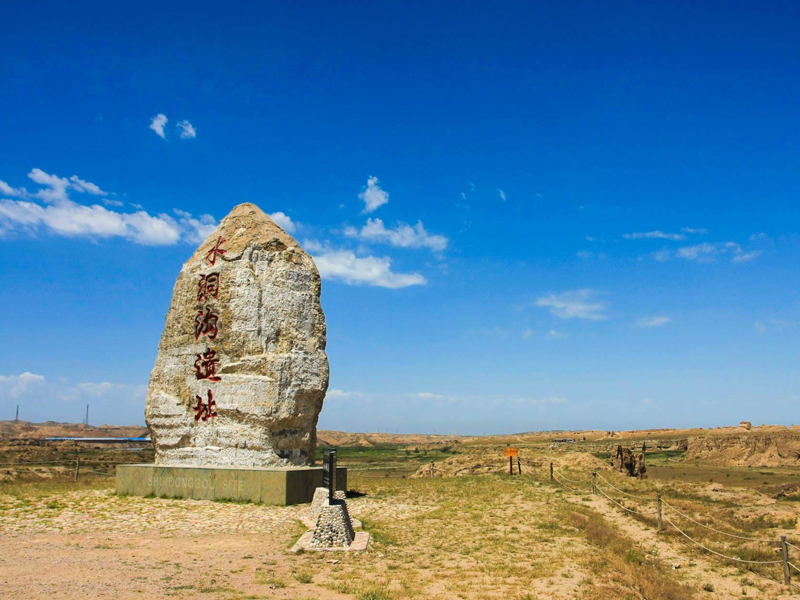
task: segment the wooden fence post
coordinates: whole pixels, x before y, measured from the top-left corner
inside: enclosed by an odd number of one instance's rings
[[[430,475],[432,479],[434,476],[435,467],[434,465],[434,461],[431,461],[430,466]]]
[[[513,457],[511,456],[509,456],[509,471],[510,475],[513,475]]]
[[[596,484],[597,478],[597,473],[593,471],[592,476],[592,482],[593,494],[597,496],[597,482]]]
[[[787,540],[786,535],[782,535],[780,540],[781,544],[782,554],[782,560],[784,576],[784,582],[787,586],[791,584],[791,575],[789,567]]]
[[[550,466],[550,480],[553,481],[554,479],[553,464],[551,461]]]
[[[80,458],[76,456],[76,461],[74,475],[74,482],[77,482],[79,478],[80,468]]]
[[[522,475],[521,474],[521,460],[518,456],[517,458],[518,474]]]
[[[663,521],[662,504],[662,500],[661,493],[658,493],[657,498],[657,511],[658,531],[663,531]]]

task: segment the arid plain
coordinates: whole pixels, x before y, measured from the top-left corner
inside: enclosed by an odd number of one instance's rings
[[[309,506],[273,507],[238,503],[120,496],[114,492],[114,464],[150,461],[151,447],[42,441],[44,436],[77,435],[102,437],[141,434],[143,428],[91,428],[53,423],[41,425],[7,422],[0,424],[0,562],[4,598],[275,598],[303,600],[337,598],[368,600],[419,598],[587,599],[792,598],[798,595],[800,548],[800,428],[740,426],[710,430],[663,430],[628,432],[550,432],[484,437],[319,432],[320,446],[337,446],[341,464],[349,468],[350,509],[372,536],[367,553],[307,552],[292,554],[289,549],[304,530],[300,522]],[[611,467],[609,457],[619,444],[640,451],[644,444],[648,479],[627,478]],[[785,585],[780,536],[787,536],[792,585]],[[503,450],[511,445],[520,451],[512,477]],[[658,526],[657,495],[662,497],[662,531]],[[76,459],[81,461],[76,483]]]

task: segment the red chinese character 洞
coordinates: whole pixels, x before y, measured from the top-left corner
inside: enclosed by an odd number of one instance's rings
[[[213,396],[211,390],[207,391],[208,402],[205,404],[200,396],[195,396],[198,404],[194,407],[195,415],[195,421],[201,420],[205,422],[211,417],[216,417],[217,413],[213,410],[217,403],[213,400]]]
[[[220,236],[219,236],[217,241],[215,245],[212,249],[208,251],[206,259],[212,266],[215,265],[216,260],[218,255],[223,255],[228,251],[221,248],[221,245],[227,241]]]
[[[197,302],[205,302],[212,298],[217,299],[219,291],[219,273],[211,273],[207,275],[201,275],[198,285],[198,289]]]
[[[197,359],[194,364],[194,367],[196,371],[196,378],[199,380],[219,381],[222,379],[216,373],[217,368],[220,361],[217,357],[216,351],[208,349],[202,354],[196,354]]]
[[[218,315],[212,312],[210,307],[206,305],[205,310],[199,309],[194,321],[195,331],[195,339],[198,340],[203,335],[207,335],[209,340],[215,340],[218,333]]]

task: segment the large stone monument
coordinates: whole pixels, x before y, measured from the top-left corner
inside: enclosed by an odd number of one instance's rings
[[[254,204],[242,204],[234,208],[184,265],[177,280],[148,389],[145,414],[155,449],[155,465],[118,466],[117,484],[120,491],[171,496],[247,499],[278,504],[309,501],[322,479],[322,469],[312,467],[316,448],[316,426],[329,380],[325,321],[320,302],[320,276],[312,259],[293,239]]]

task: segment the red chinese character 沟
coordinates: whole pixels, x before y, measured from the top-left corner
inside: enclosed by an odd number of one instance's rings
[[[194,323],[195,329],[195,339],[198,340],[203,335],[207,335],[209,340],[215,340],[218,333],[218,315],[212,312],[210,307],[206,305],[205,311],[201,308],[196,315]]]
[[[216,350],[207,349],[203,354],[196,354],[196,360],[194,364],[194,367],[196,371],[196,378],[199,380],[219,381],[222,379],[216,373],[218,365],[220,361],[217,357]]]
[[[201,275],[198,285],[198,289],[197,302],[205,302],[212,298],[217,299],[219,291],[219,273],[211,273],[207,275]]]
[[[201,396],[195,396],[198,404],[194,407],[195,415],[195,421],[201,420],[205,422],[211,417],[216,417],[217,413],[213,410],[217,403],[213,400],[213,396],[211,390],[207,390],[208,403],[203,403]]]
[[[216,260],[218,255],[223,255],[228,251],[221,248],[221,245],[227,241],[220,236],[219,236],[217,241],[215,245],[212,249],[208,251],[206,259],[212,266],[215,265]]]

